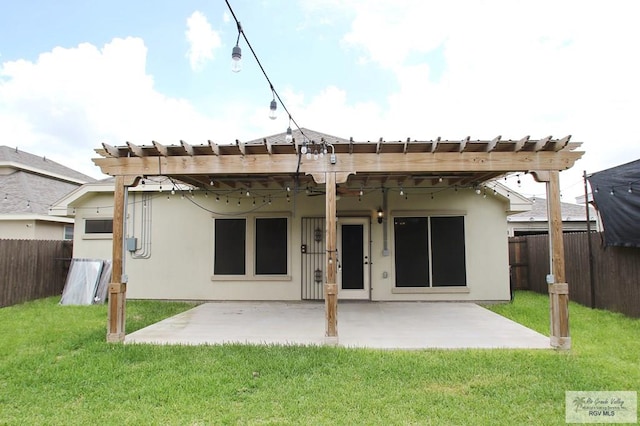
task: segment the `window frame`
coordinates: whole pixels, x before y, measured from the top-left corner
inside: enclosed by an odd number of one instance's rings
[[[468,259],[467,222],[467,211],[404,211],[392,212],[390,221],[392,235],[391,242],[393,250],[393,280],[391,289],[392,293],[406,294],[415,293],[469,293]],[[428,267],[428,277],[429,281],[428,286],[412,287],[398,287],[396,284],[397,274],[395,257],[397,253],[395,231],[395,221],[400,218],[427,218],[427,230],[428,236],[427,245],[429,266]],[[431,220],[434,217],[461,217],[464,248],[464,284],[457,285],[439,286],[433,284],[433,251],[432,242],[433,236]]]
[[[211,264],[210,268],[212,281],[288,281],[292,280],[292,233],[291,235],[292,223],[291,214],[287,212],[272,212],[268,213],[262,213],[248,214],[240,216],[228,215],[216,215],[212,216],[212,227],[211,254],[210,258]],[[245,240],[245,275],[229,275],[215,274],[215,221],[219,219],[244,219],[246,228]],[[284,274],[256,274],[256,223],[257,219],[279,219],[277,218],[286,219],[286,245],[287,255],[286,262],[287,272]]]
[[[65,224],[63,227],[63,240],[68,241],[73,241],[75,232],[75,225],[72,223],[68,223],[70,224]],[[70,232],[67,231],[70,230]]]
[[[99,232],[97,233],[91,232],[87,232],[87,222],[94,221],[112,221],[112,229],[113,227],[113,216],[105,216],[103,217],[91,217],[83,218],[82,238],[88,240],[92,239],[96,240],[101,239],[113,239],[113,233],[103,233]]]

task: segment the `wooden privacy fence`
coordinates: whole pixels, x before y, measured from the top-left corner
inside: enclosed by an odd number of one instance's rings
[[[40,298],[56,295],[60,295],[64,287],[70,260],[72,256],[72,241],[12,240],[0,240],[0,308]]]
[[[602,233],[564,233],[566,279],[569,285],[569,296],[571,300],[587,306],[619,312],[632,317],[640,317],[640,248],[608,247],[604,246]],[[544,294],[548,294],[548,287],[545,276],[549,273],[549,244],[547,235],[516,236],[509,239],[509,253],[512,284],[512,288],[530,290]],[[588,238],[591,238],[592,255],[590,261]]]

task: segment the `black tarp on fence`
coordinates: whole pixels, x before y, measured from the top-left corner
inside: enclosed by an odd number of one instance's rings
[[[588,177],[596,207],[600,214],[604,228],[605,243],[609,246],[634,247],[640,247],[640,159],[632,162],[595,173]]]

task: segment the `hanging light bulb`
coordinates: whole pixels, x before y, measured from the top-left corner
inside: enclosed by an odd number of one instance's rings
[[[402,196],[404,195],[404,192],[402,187],[401,186],[399,195]]]
[[[233,47],[232,52],[232,57],[231,70],[236,73],[240,72],[242,68],[241,57],[241,48],[237,45]]]
[[[274,96],[270,104],[270,108],[269,117],[271,120],[275,120],[277,117],[277,103]]]
[[[237,24],[238,30],[238,37],[235,45],[232,50],[232,56],[231,70],[236,73],[241,71],[242,67],[241,58],[242,57],[241,50],[239,46],[239,39],[242,32],[241,26],[239,21]]]
[[[292,120],[290,114],[289,117],[289,124],[287,129],[286,132],[285,138],[286,142],[290,143],[293,141],[293,137],[291,127],[291,122]]]
[[[312,154],[311,151],[307,150],[306,155],[306,159],[309,160],[312,158]]]
[[[305,140],[302,145],[301,150],[301,154],[306,154],[308,150],[307,145],[307,144],[306,140]]]
[[[313,155],[313,159],[317,161],[319,157],[318,151],[314,149]]]

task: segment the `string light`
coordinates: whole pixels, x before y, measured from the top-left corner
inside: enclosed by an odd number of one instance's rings
[[[291,117],[289,114],[289,125],[286,131],[286,133],[285,138],[286,142],[291,143],[293,140],[293,138],[291,126]]]
[[[242,56],[241,49],[239,46],[239,41],[240,37],[243,32],[240,22],[236,20],[238,32],[236,43],[232,50],[232,55],[231,70],[236,73],[240,72],[242,68],[242,64],[241,60]]]
[[[268,83],[273,96],[270,106],[270,117],[276,113],[278,102],[289,116],[289,126],[287,130],[286,138],[287,142],[292,142],[293,138],[291,130],[291,123],[293,123],[300,133],[304,136],[304,132],[292,117],[289,111],[276,90],[273,85],[263,66],[251,44],[235,13],[228,0],[224,0],[231,14],[237,25],[238,31],[238,35],[235,46],[232,51],[232,70],[235,72],[239,72],[241,68],[241,49],[239,46],[239,42],[240,36],[242,36],[249,49]]]
[[[277,118],[277,103],[275,99],[275,95],[274,90],[272,85],[271,88],[273,97],[271,102],[270,103],[269,119],[274,120]]]

